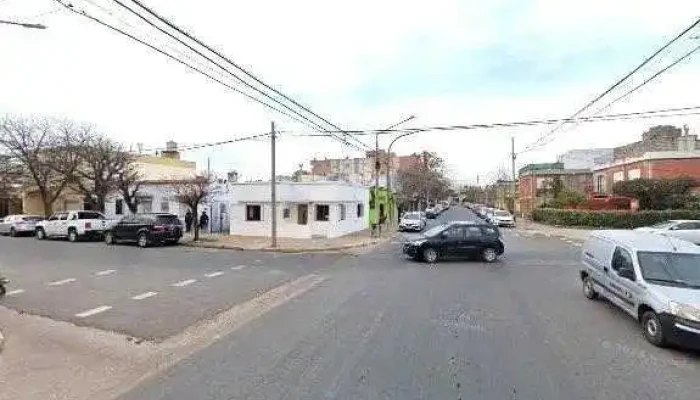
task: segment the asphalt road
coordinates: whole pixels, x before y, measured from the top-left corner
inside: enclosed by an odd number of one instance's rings
[[[323,271],[328,278],[314,289],[274,309],[131,390],[122,400],[157,399],[548,399],[562,400],[597,399],[697,399],[700,392],[700,356],[691,352],[654,348],[643,339],[636,322],[603,301],[589,301],[582,296],[577,275],[579,246],[553,238],[526,237],[515,230],[504,230],[506,253],[498,263],[490,265],[479,262],[445,262],[433,267],[403,259],[399,251],[399,240],[364,255],[339,259]],[[452,209],[442,216],[446,219],[467,219],[473,216],[464,209]]]
[[[283,283],[332,266],[338,261],[339,256],[321,254],[301,255],[213,250],[169,246],[141,249],[134,246],[107,246],[100,242],[38,241],[32,238],[0,237],[0,271],[11,280],[8,295],[0,300],[0,305],[31,314],[122,333],[138,339],[161,340],[180,332],[196,322],[210,318],[218,313]]]

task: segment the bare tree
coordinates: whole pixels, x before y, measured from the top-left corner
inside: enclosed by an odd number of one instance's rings
[[[0,123],[0,146],[5,148],[9,156],[21,164],[29,181],[39,193],[43,204],[44,213],[49,216],[52,212],[52,205],[73,179],[73,174],[79,163],[79,154],[78,150],[81,145],[76,125],[68,121],[59,121],[51,119],[17,118],[6,117]],[[63,172],[58,171],[59,164]]]
[[[418,202],[419,208],[422,201],[427,208],[431,202],[439,201],[444,198],[449,193],[449,182],[444,173],[444,161],[434,153],[428,152],[424,152],[419,155],[419,161],[415,164],[408,168],[399,172],[398,178],[399,196],[403,202]]]
[[[213,176],[206,173],[198,173],[193,178],[176,182],[172,185],[175,196],[180,203],[189,207],[194,217],[194,241],[198,241],[200,228],[197,218],[199,205],[209,199],[213,193],[213,185],[214,181]]]
[[[138,205],[137,198],[140,188],[143,182],[139,173],[134,167],[132,163],[124,169],[118,172],[116,176],[116,188],[121,195],[128,208],[132,214],[137,212]]]
[[[127,171],[134,171],[133,164],[135,157],[124,149],[122,145],[91,131],[84,131],[85,136],[84,140],[85,144],[81,147],[80,152],[81,163],[74,173],[77,187],[92,204],[94,209],[104,212],[106,199],[109,194],[120,189],[120,184],[130,175]],[[126,204],[132,203],[135,210],[135,196],[128,196],[130,201]],[[130,182],[126,189],[130,194],[135,182]],[[133,206],[129,205],[130,211]]]

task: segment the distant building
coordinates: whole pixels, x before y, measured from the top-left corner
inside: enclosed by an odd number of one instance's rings
[[[590,169],[565,169],[563,163],[559,162],[555,163],[549,163],[529,164],[520,169],[519,174],[519,209],[522,214],[530,214],[532,210],[554,199],[556,190],[568,190],[577,191],[583,193],[590,193],[593,189],[593,177]]]
[[[331,180],[346,181],[350,183],[371,186],[375,186],[375,151],[367,151],[364,158],[350,158],[314,160],[311,161],[311,178],[305,178],[308,180]],[[390,162],[391,166],[390,173],[390,178],[392,182],[396,182],[396,178],[399,171],[407,169],[420,162],[420,156],[415,154],[406,156],[397,156],[392,152]],[[378,154],[378,161],[380,165],[379,180],[379,186],[387,186],[386,180],[387,164],[389,160],[386,151],[380,150]]]
[[[327,182],[281,182],[277,184],[277,211],[278,233],[279,237],[300,238],[312,238],[316,237],[333,238],[364,230],[370,226],[368,217],[370,192],[367,187],[347,183]],[[270,182],[250,182],[230,185],[230,233],[234,235],[259,236],[268,237],[271,233],[271,221]]]
[[[580,149],[570,150],[558,156],[557,161],[563,164],[564,169],[589,169],[598,164],[602,164],[611,162],[613,158],[613,148],[596,148],[594,149]]]
[[[667,178],[690,177],[700,179],[700,145],[696,135],[690,135],[687,126],[684,130],[671,126],[656,126],[643,133],[641,141],[636,142],[615,148],[613,159],[609,163],[593,166],[594,191],[601,194],[611,194],[615,182],[645,178]]]

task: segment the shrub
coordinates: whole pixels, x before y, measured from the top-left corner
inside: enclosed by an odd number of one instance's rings
[[[614,211],[561,210],[561,209],[542,208],[533,210],[532,217],[534,221],[552,225],[589,227],[600,228],[632,229],[638,227],[650,225],[672,219],[700,219],[700,210],[670,210],[648,211],[632,212],[624,210]]]
[[[691,194],[691,189],[697,184],[693,178],[685,177],[670,179],[640,179],[625,181],[621,181],[614,184],[613,191],[616,195],[628,196],[639,200],[640,209],[645,210],[661,210],[681,208],[685,206]]]
[[[563,190],[555,197],[556,198],[549,203],[552,208],[574,208],[586,202],[586,198],[585,194],[576,191],[568,190]]]

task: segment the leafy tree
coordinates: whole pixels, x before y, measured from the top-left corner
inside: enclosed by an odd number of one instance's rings
[[[683,209],[691,199],[692,194],[691,190],[696,184],[695,179],[688,177],[668,179],[638,179],[634,180],[617,182],[613,187],[613,193],[617,195],[626,196],[638,199],[640,208],[644,210],[655,210],[678,209]]]
[[[450,187],[449,181],[444,174],[444,160],[434,153],[425,151],[419,155],[417,163],[406,169],[399,171],[398,178],[399,198],[402,203],[410,203],[417,202],[420,207],[423,203],[426,207],[435,202],[443,199],[448,195]]]
[[[587,199],[585,194],[577,191],[569,190],[562,190],[549,205],[549,207],[556,208],[563,208],[572,207],[574,208],[580,205],[585,203]]]

